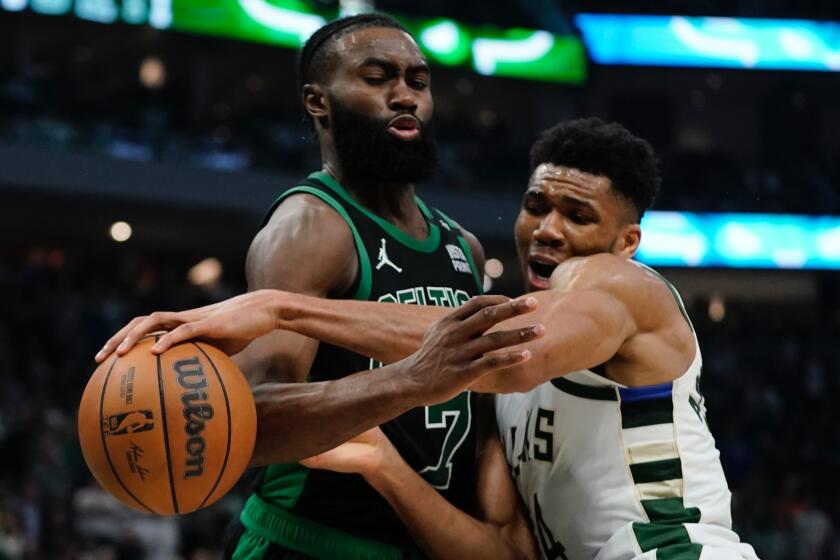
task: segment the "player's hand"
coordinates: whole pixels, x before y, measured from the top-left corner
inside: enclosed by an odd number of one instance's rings
[[[273,290],[260,290],[241,295],[209,306],[178,312],[155,312],[150,315],[135,318],[113,336],[97,354],[95,358],[98,363],[104,362],[114,351],[119,355],[125,354],[142,338],[149,333],[165,330],[170,331],[162,336],[152,348],[152,352],[159,353],[180,342],[197,338],[207,341],[230,355],[238,353],[255,339],[278,328],[273,305],[283,293]]]
[[[421,347],[413,354],[395,364],[406,369],[406,375],[410,376],[423,404],[434,404],[447,401],[468,388],[477,379],[493,371],[523,363],[532,357],[528,350],[510,348],[538,338],[544,334],[545,328],[540,324],[509,330],[502,330],[485,334],[488,329],[507,319],[536,310],[537,301],[533,296],[512,300],[502,296],[480,296],[472,299],[446,316],[429,326],[424,336]]]
[[[398,457],[398,453],[381,429],[376,427],[357,436],[333,449],[301,461],[304,466],[344,473],[357,473],[367,477],[380,471],[387,462]]]

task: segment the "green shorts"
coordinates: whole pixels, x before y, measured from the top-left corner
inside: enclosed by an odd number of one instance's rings
[[[297,516],[281,508],[271,505],[256,495],[252,495],[248,500],[240,516],[240,520],[245,529],[238,541],[232,555],[232,560],[262,560],[270,548],[282,547],[319,560],[417,560],[424,558],[417,549],[403,549],[383,543],[350,535]]]

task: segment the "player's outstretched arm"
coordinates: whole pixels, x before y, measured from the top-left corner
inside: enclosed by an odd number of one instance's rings
[[[444,307],[408,305],[349,300],[330,300],[316,299],[298,294],[281,294],[276,308],[281,327],[333,345],[341,347],[388,364],[401,359],[417,350],[429,325],[449,312]],[[485,257],[483,248],[475,236],[462,228],[462,233],[471,251],[479,276],[483,278]],[[510,308],[502,306],[495,310],[487,309],[485,313],[500,313],[515,316],[528,312],[535,304],[535,299],[521,298],[509,302]],[[509,300],[503,296],[488,296],[498,305]]]
[[[304,461],[308,467],[362,474],[370,485],[384,497],[399,516],[423,551],[431,558],[444,559],[480,558],[485,559],[525,559],[538,557],[532,532],[523,506],[509,473],[498,437],[487,438],[480,456],[478,483],[479,502],[477,518],[452,505],[405,462],[384,434],[375,428],[332,450]]]
[[[445,315],[449,310],[440,307],[393,304],[364,301],[326,299],[292,291],[272,289],[260,289],[221,302],[200,308],[177,312],[155,312],[148,316],[136,318],[113,336],[95,357],[101,364],[113,351],[122,355],[147,334],[161,330],[169,331],[153,346],[152,351],[158,353],[178,343],[195,338],[202,338],[232,355],[240,352],[255,339],[275,329],[290,331],[370,357],[387,364],[400,360],[418,349],[428,326]],[[481,245],[473,235],[464,231],[479,270],[483,272],[484,254]],[[514,315],[528,311],[534,301],[522,298],[510,302]],[[278,286],[277,282],[250,281],[251,286]],[[492,296],[494,303],[503,303],[509,299],[503,296]]]
[[[504,310],[486,314],[488,299],[476,298],[431,324],[418,351],[395,363],[333,381],[301,384],[269,383],[258,385],[254,390],[258,416],[258,435],[253,466],[276,462],[295,460],[325,451],[374,426],[385,422],[412,408],[448,401],[471,386],[479,378],[499,369],[512,367],[530,359],[531,355],[527,349],[505,350],[538,338],[545,332],[541,325],[517,328],[511,331],[496,331],[492,335],[482,334],[495,323]]]
[[[331,448],[365,430],[385,422],[414,407],[449,400],[484,373],[528,358],[528,354],[518,351],[484,359],[483,354],[539,336],[540,330],[518,329],[504,337],[483,337],[482,333],[497,322],[488,314],[489,321],[467,321],[475,314],[501,300],[486,299],[461,307],[429,330],[421,351],[391,366],[324,383],[301,383],[307,379],[319,342],[291,331],[279,330],[276,318],[263,304],[263,297],[277,290],[319,297],[344,291],[351,286],[357,267],[352,236],[346,225],[331,208],[309,196],[293,196],[280,205],[267,226],[257,236],[248,253],[247,271],[249,287],[258,291],[200,310],[178,313],[160,313],[137,319],[114,336],[97,359],[102,359],[119,343],[118,353],[125,351],[139,336],[157,328],[174,328],[169,337],[180,331],[180,336],[206,338],[231,354],[243,349],[235,358],[252,385],[259,419],[253,465],[296,460]],[[513,314],[531,309],[504,307]]]
[[[535,303],[529,299],[516,307],[495,295],[475,298],[460,308],[444,310],[448,313],[430,325],[418,350],[404,359],[378,369],[358,373],[335,381],[311,383],[261,382],[253,387],[258,414],[258,447],[254,455],[253,466],[274,462],[294,460],[325,450],[370,427],[387,421],[411,408],[449,400],[468,387],[478,378],[492,371],[527,361],[531,352],[520,348],[510,352],[503,350],[537,338],[545,332],[540,324],[487,335],[482,334],[500,321],[535,309]],[[248,330],[223,321],[221,326],[240,337]],[[236,316],[253,318],[253,314],[239,313],[226,318],[226,311],[220,317],[236,321]],[[218,343],[228,338],[209,336],[211,342]],[[248,319],[247,323],[257,324],[264,319]],[[323,418],[330,418],[329,424],[324,425]],[[255,337],[264,332],[257,329]],[[251,310],[257,314],[261,307]]]
[[[545,336],[525,346],[532,352],[533,358],[527,363],[493,373],[479,380],[471,389],[481,392],[504,393],[528,391],[540,384],[568,373],[601,365],[615,356],[627,340],[640,331],[639,321],[650,323],[649,317],[657,314],[658,301],[653,300],[636,278],[627,277],[638,274],[636,266],[621,257],[605,254],[572,259],[559,266],[552,274],[552,289],[529,294],[538,302],[538,310],[528,319],[543,324],[546,330]],[[521,319],[516,317],[499,323],[495,329],[511,329],[520,325]],[[657,287],[663,287],[659,281]]]
[[[241,352],[254,340],[277,329],[293,332],[365,355],[385,363],[398,361],[417,350],[428,326],[452,310],[440,307],[329,299],[274,289],[260,289],[212,305],[176,312],[157,312],[134,319],[109,339],[95,358],[101,364],[113,351],[122,356],[149,333],[163,330],[167,331],[152,348],[152,352],[159,353],[178,343],[197,338],[207,341],[231,355]],[[512,301],[513,313],[527,312],[533,302]],[[510,299],[503,296],[486,296],[488,302],[500,305]]]
[[[178,343],[197,338],[208,341],[231,355],[239,353],[254,340],[276,329],[290,331],[371,357],[384,363],[394,363],[417,350],[429,325],[451,312],[449,308],[347,300],[334,300],[277,290],[264,289],[240,295],[212,305],[178,312],[157,312],[133,320],[110,339],[96,357],[97,362],[102,362],[113,352],[123,355],[148,333],[163,330],[168,330],[151,349],[157,354]],[[511,300],[504,296],[479,296],[490,305],[499,305],[498,309],[488,309],[485,313],[500,313],[509,318],[531,311],[537,300],[527,297]]]

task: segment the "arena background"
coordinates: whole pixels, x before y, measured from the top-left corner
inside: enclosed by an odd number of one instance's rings
[[[527,179],[527,151],[538,132],[562,119],[590,115],[618,121],[653,143],[662,160],[663,190],[647,228],[643,257],[680,287],[699,332],[704,354],[703,386],[711,425],[732,490],[735,526],[764,559],[840,559],[840,488],[835,482],[840,462],[840,441],[833,396],[840,387],[840,27],[840,6],[833,0],[651,2],[519,0],[458,2],[381,0],[374,7],[398,15],[417,32],[433,66],[441,170],[419,192],[481,237],[491,264],[490,292],[517,295],[521,284],[511,240],[512,226]],[[371,9],[374,2],[267,0],[0,0],[0,432],[0,558],[217,558],[223,528],[242,503],[246,484],[209,510],[178,518],[156,518],[122,508],[94,484],[83,463],[75,434],[75,411],[97,349],[128,318],[156,309],[181,309],[242,292],[244,253],[265,208],[275,196],[319,164],[318,151],[301,114],[295,87],[294,48],[319,22],[345,11]]]

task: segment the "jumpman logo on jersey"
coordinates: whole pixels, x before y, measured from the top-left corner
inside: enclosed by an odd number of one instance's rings
[[[387,265],[391,267],[399,273],[403,270],[395,264],[388,258],[386,250],[386,240],[383,238],[381,238],[381,246],[378,255],[378,263],[375,270],[380,270],[383,266]]]

